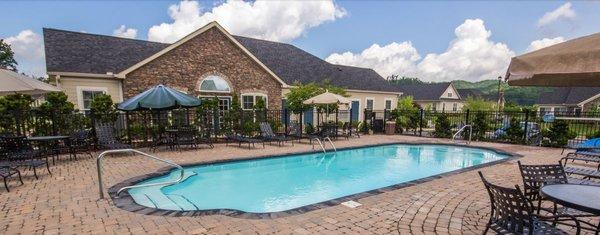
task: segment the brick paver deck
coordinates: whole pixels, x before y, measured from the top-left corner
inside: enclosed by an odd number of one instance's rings
[[[489,214],[489,198],[475,170],[360,199],[362,206],[353,209],[340,205],[308,212],[303,214],[274,219],[242,219],[219,215],[192,217],[168,217],[143,215],[126,211],[115,207],[110,199],[98,200],[98,195],[95,159],[81,155],[77,161],[61,160],[51,167],[52,175],[40,169],[40,179],[36,181],[30,171],[25,170],[24,185],[20,186],[17,180],[10,181],[11,192],[0,189],[0,208],[2,212],[0,223],[0,234],[83,234],[121,234],[125,233],[142,234],[189,233],[193,234],[214,233],[264,234],[268,233],[301,234],[326,233],[375,233],[382,234],[399,233],[428,234],[479,234],[483,230]],[[250,150],[217,144],[215,148],[177,152],[164,151],[156,154],[179,163],[188,163],[310,150],[311,146],[307,144],[283,147],[270,146]],[[108,157],[105,161],[105,186],[109,187],[131,177],[155,171],[165,166],[137,156],[123,155]],[[492,147],[524,155],[520,160],[525,163],[556,163],[560,157],[560,150],[556,149],[488,143],[473,143],[473,145]],[[508,186],[521,183],[515,159],[507,162],[480,169],[493,182]],[[377,135],[334,142],[339,147],[394,142],[449,142],[446,140],[398,136],[387,136]]]

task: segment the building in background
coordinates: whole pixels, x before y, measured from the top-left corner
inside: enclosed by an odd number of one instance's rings
[[[451,82],[445,82],[443,83],[433,83],[413,85],[404,85],[398,86],[399,91],[403,93],[401,97],[408,96],[413,97],[414,103],[418,104],[421,108],[438,112],[456,112],[461,111],[465,101],[462,99],[460,94]]]
[[[74,104],[82,111],[88,110],[90,102],[96,94],[105,93],[110,94],[114,102],[120,102],[158,84],[162,84],[199,97],[219,97],[220,110],[228,110],[231,104],[231,98],[235,94],[239,97],[242,109],[251,109],[259,97],[264,98],[269,109],[277,110],[285,106],[285,94],[298,82],[306,84],[312,82],[320,83],[327,82],[346,89],[352,101],[353,119],[362,121],[363,109],[395,109],[400,92],[372,69],[331,64],[309,53],[289,44],[231,35],[216,22],[212,22],[172,44],[168,44],[52,29],[44,29],[44,40],[47,71],[51,81],[63,90]]]
[[[578,115],[582,112],[587,112],[600,105],[600,87],[562,87],[558,88],[554,88],[554,91],[541,93],[536,104],[539,106],[539,111],[541,115],[548,113]]]

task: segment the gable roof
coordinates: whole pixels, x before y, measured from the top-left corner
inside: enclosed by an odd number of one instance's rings
[[[467,88],[463,89],[456,89],[459,94],[460,94],[461,98],[465,99],[469,97],[478,98],[488,98],[486,97],[485,97],[483,92],[477,89]]]
[[[121,38],[110,36],[83,33],[47,28],[43,28],[46,63],[46,68],[48,72],[65,72],[99,74],[105,74],[108,72],[117,73],[131,66],[168,46],[167,44],[131,39]]]
[[[403,92],[403,96],[412,96],[415,101],[422,100],[438,100],[442,99],[441,97],[451,84],[451,82],[444,82],[440,83],[432,83],[412,85],[403,85],[397,86],[400,91]]]
[[[600,95],[600,87],[561,87],[559,88],[554,88],[554,90],[550,92],[544,92],[540,94],[537,104],[557,104],[578,105],[582,103],[588,102],[588,100],[596,96]]]
[[[283,84],[292,85],[297,81],[301,83],[318,82],[329,80],[333,85],[355,90],[372,91],[380,91],[398,93],[398,89],[392,86],[381,76],[371,69],[331,64],[309,53],[289,44],[230,35],[217,22],[212,22],[172,44],[167,44],[121,38],[109,36],[81,33],[52,29],[44,29],[44,36],[46,52],[47,72],[67,72],[104,74],[108,72],[119,73],[119,77],[124,77],[128,73],[210,28],[217,27],[245,52]]]

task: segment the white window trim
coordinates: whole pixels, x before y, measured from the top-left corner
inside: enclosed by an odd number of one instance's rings
[[[83,91],[101,91],[105,93],[103,94],[108,94],[108,88],[106,87],[100,87],[82,86],[77,86],[76,88],[77,94],[78,110],[82,112],[86,110],[84,110],[83,99]]]
[[[228,94],[232,92],[232,87],[228,80],[223,77],[224,76],[214,74],[210,74],[205,76],[201,79],[199,81],[197,84],[197,91],[207,93],[223,93]],[[201,87],[202,83],[208,78],[210,77],[213,76],[218,77],[226,82],[229,89],[229,91],[220,91],[206,90],[202,90]]]
[[[368,108],[368,100],[371,100],[373,104],[373,106],[372,110],[375,110],[375,101],[374,97],[366,97],[365,100],[365,108]]]
[[[243,111],[244,110],[253,110],[251,109],[244,109],[244,104],[243,97],[246,96],[255,96],[253,97],[259,96],[263,96],[265,100],[265,106],[268,110],[269,105],[268,100],[268,95],[263,93],[242,93],[240,96],[240,105]],[[256,105],[256,100],[254,100],[254,105]]]
[[[387,101],[390,101],[390,110],[394,109],[393,108],[393,99],[389,98],[385,98],[384,101],[384,109],[386,109],[385,104],[386,106]]]

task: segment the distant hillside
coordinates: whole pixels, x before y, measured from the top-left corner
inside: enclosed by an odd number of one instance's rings
[[[520,105],[530,105],[534,104],[537,100],[540,93],[547,91],[552,91],[552,88],[538,87],[524,87],[510,86],[504,82],[502,85],[505,92],[505,100],[508,102],[516,103]],[[477,82],[471,82],[460,80],[454,80],[453,83],[457,89],[476,89],[480,91],[485,95],[489,97],[493,97],[496,99],[498,91],[498,80],[485,80]]]

